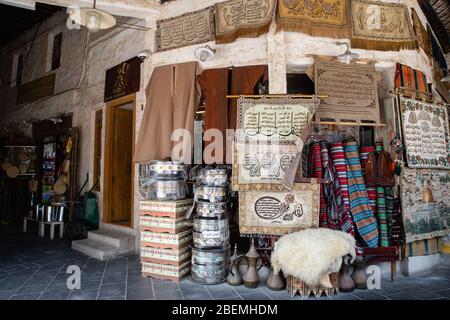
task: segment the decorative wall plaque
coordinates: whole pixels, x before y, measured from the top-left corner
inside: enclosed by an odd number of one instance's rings
[[[318,98],[309,99],[285,98],[268,98],[264,97],[260,99],[246,99],[242,97],[238,99],[238,106],[236,139],[238,143],[267,143],[294,144],[297,139],[308,124],[320,102]]]
[[[257,144],[253,145],[247,144],[236,144],[235,148],[232,175],[232,186],[234,191],[255,190],[264,190],[269,184],[280,184],[285,174],[299,149],[294,145],[264,144]]]
[[[269,28],[276,6],[276,0],[230,0],[232,1],[222,2],[215,5],[215,21],[216,43],[226,43],[236,41],[234,40],[240,36],[247,37],[256,37],[267,32]]]
[[[208,8],[188,13],[172,18],[157,21],[156,42],[157,40],[157,51],[163,51],[182,47],[206,42],[214,40],[214,18],[213,7],[208,7]]]
[[[450,171],[439,170],[403,168],[401,176],[401,193],[402,213],[407,243],[419,240],[443,236],[450,233]]]
[[[257,191],[253,190],[239,193],[239,226],[241,234],[252,235],[260,234],[265,235],[281,235],[301,230],[307,228],[314,228],[319,226],[319,195],[320,185],[315,183],[308,184],[294,184],[291,191],[287,190],[281,185],[272,185],[265,191]]]
[[[403,4],[380,2],[381,1],[358,0],[351,0],[351,10],[352,30],[351,43],[352,47],[370,50],[383,50],[387,51],[391,50],[410,49],[414,49],[417,45],[409,15],[407,6]]]
[[[400,108],[402,116],[403,136],[406,152],[408,167],[417,168],[450,169],[449,133],[447,107],[443,105],[438,105],[403,97],[400,97]]]
[[[122,97],[140,90],[140,66],[142,62],[138,57],[134,57],[114,67],[107,70],[105,78],[104,101],[109,101],[117,98]]]
[[[367,120],[379,123],[380,119],[376,73],[375,69],[373,64],[364,65],[355,63],[347,64],[331,60],[327,60],[316,57],[315,62],[315,88],[316,94],[329,96],[327,98],[323,98],[319,107],[316,112],[316,119],[325,118],[330,118],[338,120],[348,119],[355,120]]]

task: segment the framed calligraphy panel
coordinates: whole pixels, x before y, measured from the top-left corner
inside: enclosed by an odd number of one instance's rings
[[[315,77],[315,94],[328,96],[327,98],[323,98],[319,107],[316,112],[316,119],[327,118],[335,119],[336,121],[343,120],[369,121],[380,122],[380,118],[376,72],[373,64],[361,64],[353,63],[347,64],[332,60],[322,59],[316,56],[314,69]]]
[[[402,119],[403,134],[403,138],[406,150],[406,157],[408,166],[412,168],[421,168],[450,169],[450,159],[449,136],[447,107],[444,105],[438,105],[400,96],[400,107]]]
[[[292,190],[287,190],[281,185],[273,185],[268,189],[264,191],[253,190],[239,193],[239,225],[240,233],[246,235],[281,235],[297,231],[308,228],[315,228],[319,226],[319,205],[320,185],[316,183],[300,184],[298,183],[293,185]]]

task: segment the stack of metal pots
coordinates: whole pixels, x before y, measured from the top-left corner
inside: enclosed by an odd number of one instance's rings
[[[157,200],[164,201],[184,199],[187,196],[188,188],[185,180],[187,176],[186,166],[180,161],[170,161],[154,160],[147,164],[141,164],[140,167],[139,188],[142,200]]]
[[[229,239],[230,235],[228,219],[227,215],[228,211],[228,177],[226,169],[214,169],[206,168],[200,174],[197,179],[194,198],[195,202],[195,214],[193,220],[193,239],[192,252],[191,277],[194,282],[205,284],[217,284],[225,281],[227,277],[229,269],[230,250]]]

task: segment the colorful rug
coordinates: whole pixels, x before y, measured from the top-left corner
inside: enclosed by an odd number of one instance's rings
[[[215,21],[216,43],[227,43],[235,41],[239,37],[257,37],[267,32],[271,23],[276,6],[276,0],[232,0],[224,2],[215,5]]]
[[[349,141],[344,144],[344,149],[347,166],[348,188],[350,203],[350,210],[358,233],[368,247],[378,247],[379,233],[377,227],[377,222],[371,209],[362,173],[358,150],[358,146],[356,141]]]
[[[209,7],[204,9],[188,13],[172,18],[157,21],[156,39],[157,51],[163,51],[182,47],[207,42],[214,40],[214,18],[213,7]]]
[[[321,147],[319,142],[315,142],[312,146],[311,153],[311,159],[310,163],[312,164],[313,171],[311,176],[315,178],[322,179],[323,177],[323,171],[321,153]],[[319,226],[326,228],[328,223],[327,222],[327,210],[324,191],[324,186],[320,183],[320,209],[319,222]]]
[[[305,33],[317,37],[350,38],[351,32],[349,9],[349,0],[294,0],[278,0],[277,25],[279,30],[293,31]]]
[[[407,6],[403,4],[389,3],[376,1],[362,0],[351,0],[351,7],[352,24],[351,47],[358,48],[370,50],[392,51],[403,49],[414,49],[417,45],[416,38],[413,32],[411,21],[409,15]]]

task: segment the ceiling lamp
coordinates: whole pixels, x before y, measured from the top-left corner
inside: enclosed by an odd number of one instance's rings
[[[354,59],[360,58],[359,57],[359,55],[350,51],[349,48],[348,44],[345,42],[336,42],[336,45],[346,45],[346,52],[345,50],[344,54],[338,55],[337,58],[340,62],[344,62],[344,63],[348,64]]]
[[[203,62],[211,60],[214,58],[216,50],[211,48],[209,45],[204,46],[206,47],[199,47],[195,49],[194,54],[196,58]]]
[[[116,20],[114,16],[105,11],[96,8],[96,0],[93,0],[93,8],[87,7],[83,7],[78,9],[70,10],[69,14],[69,18],[78,24],[86,27],[89,31],[94,32],[104,29],[108,29],[112,27],[116,24]]]

